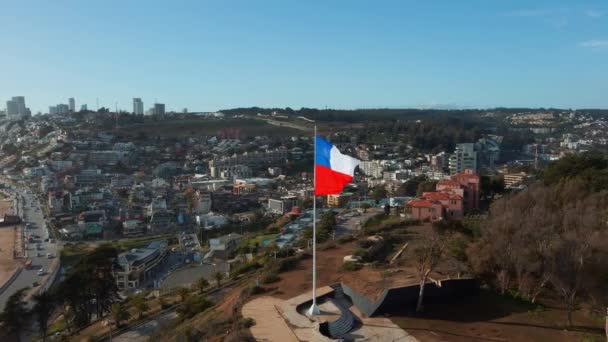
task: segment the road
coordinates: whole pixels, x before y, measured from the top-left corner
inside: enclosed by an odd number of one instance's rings
[[[356,216],[345,217],[343,221],[339,222],[336,228],[336,238],[346,235],[355,234],[360,231],[361,227],[367,220],[376,215],[377,215],[383,211],[377,208],[369,208],[366,213],[359,213],[353,214]],[[354,213],[355,211],[351,211]]]
[[[0,310],[3,310],[7,299],[14,293],[20,289],[26,287],[32,287],[35,281],[42,283],[43,279],[49,275],[49,267],[55,258],[59,258],[58,247],[57,243],[44,242],[48,237],[45,220],[39,203],[33,194],[27,190],[23,189],[16,189],[15,196],[17,196],[17,211],[25,222],[33,224],[31,229],[25,229],[25,235],[30,234],[40,237],[35,239],[40,244],[41,250],[36,250],[36,243],[29,243],[26,251],[27,255],[32,261],[32,266],[28,269],[24,268],[8,287],[0,296]],[[45,272],[44,276],[37,275],[39,268],[43,268]],[[49,260],[46,256],[47,253],[53,254],[53,258]],[[40,252],[40,256],[36,255]]]

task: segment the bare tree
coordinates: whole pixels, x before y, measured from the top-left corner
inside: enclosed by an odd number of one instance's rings
[[[473,271],[491,281],[495,281],[502,292],[512,290],[534,302],[548,284],[559,293],[568,312],[568,325],[572,325],[572,313],[578,306],[581,298],[590,298],[599,303],[606,303],[604,287],[600,285],[608,253],[608,218],[606,208],[608,204],[608,194],[604,192],[591,192],[580,179],[566,180],[554,186],[533,185],[528,191],[498,200],[492,205],[489,217],[482,230],[482,237],[474,244],[468,248],[467,252]]]
[[[425,286],[429,275],[440,261],[443,250],[443,243],[438,236],[433,236],[414,250],[414,253],[417,265],[417,272],[420,286],[419,295],[417,303],[416,312],[423,312],[423,302]]]

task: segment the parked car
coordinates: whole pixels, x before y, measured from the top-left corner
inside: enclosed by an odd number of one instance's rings
[[[38,276],[41,276],[45,274],[45,272],[43,268],[41,268],[37,273]]]

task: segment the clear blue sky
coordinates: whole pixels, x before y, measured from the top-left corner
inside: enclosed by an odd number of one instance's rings
[[[75,96],[78,106],[84,102],[94,109],[96,97],[105,106],[131,109],[131,98],[142,97],[146,110],[156,100],[166,103],[168,110],[214,110],[239,106],[316,107],[342,108],[451,106],[466,107],[518,106],[595,107],[608,108],[608,3],[604,1],[445,0],[441,1],[272,0],[214,1],[46,1],[0,1],[0,109],[11,95],[24,95],[32,110],[47,112],[49,104],[66,103],[68,97]]]

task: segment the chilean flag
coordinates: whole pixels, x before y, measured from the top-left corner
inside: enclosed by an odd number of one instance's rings
[[[315,136],[315,154],[316,152],[315,163],[315,187],[314,191],[315,195],[322,195],[337,194],[341,193],[345,185],[352,181],[355,168],[360,164],[359,160],[342,154],[336,147],[321,137]]]

